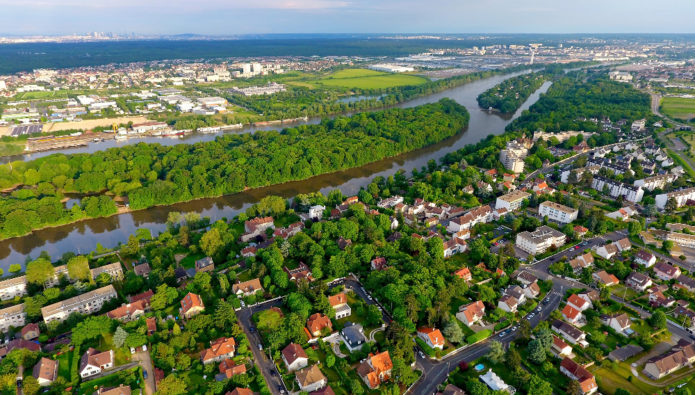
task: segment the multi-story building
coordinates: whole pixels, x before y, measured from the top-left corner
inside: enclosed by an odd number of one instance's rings
[[[524,200],[529,198],[530,194],[519,190],[506,194],[501,196],[496,199],[495,209],[505,208],[509,212],[514,211],[521,207]]]
[[[633,186],[597,175],[592,179],[592,188],[598,191],[603,191],[604,187],[607,187],[609,195],[615,198],[622,196],[628,201],[635,203],[640,202],[644,194],[644,190],[640,187]]]
[[[538,228],[533,232],[525,231],[517,234],[516,242],[516,246],[528,253],[534,255],[542,254],[552,246],[559,247],[565,244],[566,240],[566,235],[559,231],[544,225]]]
[[[115,262],[110,264],[95,268],[90,270],[92,278],[96,279],[100,274],[105,273],[109,274],[112,280],[118,280],[122,279],[124,275],[122,269],[120,262]]]
[[[551,220],[562,223],[569,223],[577,219],[578,214],[578,210],[555,202],[549,201],[543,201],[539,206],[539,214],[543,217],[547,217]]]
[[[651,192],[655,189],[662,189],[671,183],[675,181],[678,177],[676,174],[668,173],[666,174],[653,176],[638,180],[635,180],[633,184],[634,186],[641,187]]]
[[[26,275],[6,280],[0,282],[0,300],[9,300],[14,298],[18,296],[22,296],[26,295],[26,284],[27,286]]]
[[[500,161],[505,168],[515,173],[522,173],[524,169],[524,160],[528,153],[529,146],[522,141],[513,140],[508,142],[506,148],[500,151],[499,158]]]
[[[0,310],[0,332],[7,332],[10,327],[21,327],[25,325],[26,315],[24,311],[24,304],[19,304],[17,305],[11,306]]]
[[[99,311],[105,302],[109,300],[117,297],[116,291],[111,284],[106,286],[66,300],[46,306],[41,309],[42,314],[45,324],[56,320],[63,321],[69,317],[73,313],[88,314],[92,314]]]
[[[664,209],[669,199],[675,199],[676,207],[680,207],[686,204],[687,200],[695,200],[695,187],[693,187],[667,193],[656,195],[655,200],[656,207],[661,210]]]

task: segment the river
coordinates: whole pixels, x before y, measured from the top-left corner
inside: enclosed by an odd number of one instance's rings
[[[470,113],[470,121],[468,127],[458,134],[437,144],[396,157],[383,160],[361,167],[315,177],[310,179],[255,189],[233,195],[204,199],[162,207],[157,207],[110,217],[93,219],[67,225],[39,230],[25,236],[0,241],[0,267],[6,271],[11,263],[23,264],[28,257],[37,258],[41,251],[47,251],[54,260],[66,252],[85,254],[95,249],[98,243],[107,248],[115,247],[119,242],[123,242],[139,228],[147,228],[156,234],[166,229],[167,214],[172,211],[187,212],[197,212],[212,219],[231,218],[265,196],[276,195],[288,198],[301,193],[307,193],[319,190],[325,194],[332,189],[339,189],[346,195],[354,194],[376,176],[389,176],[401,169],[408,171],[424,166],[431,159],[437,160],[446,154],[457,150],[468,144],[476,143],[491,134],[501,134],[508,123],[535,102],[549,87],[551,83],[546,81],[513,115],[504,115],[479,108],[475,98],[482,92],[519,73],[488,78],[404,103],[397,107],[411,107],[436,101],[445,97],[453,99],[467,108]],[[215,135],[194,135],[181,140],[155,138],[141,139],[137,141],[173,144],[213,140]],[[64,153],[89,152],[109,148],[103,144],[115,144],[115,142],[93,144],[81,148],[59,151]],[[240,132],[253,132],[258,129],[247,128]],[[310,123],[319,122],[313,118]],[[265,129],[276,129],[279,127],[269,127]]]

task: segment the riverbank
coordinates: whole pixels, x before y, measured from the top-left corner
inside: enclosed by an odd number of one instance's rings
[[[363,166],[316,177],[302,181],[289,182],[269,187],[263,187],[216,198],[204,198],[193,201],[129,212],[121,215],[114,215],[107,218],[98,218],[48,229],[38,230],[24,236],[0,241],[0,267],[7,267],[12,263],[23,262],[29,257],[36,257],[43,251],[53,256],[59,256],[66,252],[93,250],[98,244],[106,248],[114,248],[139,228],[145,228],[156,234],[165,231],[168,214],[172,211],[197,213],[202,217],[209,217],[213,222],[219,219],[233,217],[268,195],[274,195],[289,198],[302,194],[320,192],[325,195],[336,189],[347,195],[355,195],[361,187],[365,187],[376,177],[389,177],[400,171],[409,172],[427,165],[429,160],[437,160],[470,144],[474,144],[490,135],[500,135],[513,117],[517,117],[532,104],[549,88],[550,82],[546,84],[529,98],[525,104],[512,116],[504,117],[499,114],[492,114],[479,108],[475,99],[482,92],[519,73],[497,76],[473,82],[442,92],[406,102],[396,107],[408,108],[437,101],[442,98],[450,98],[469,109],[470,116],[469,125],[463,132],[428,147],[409,152],[399,156],[382,160]],[[199,136],[213,141],[218,136]]]

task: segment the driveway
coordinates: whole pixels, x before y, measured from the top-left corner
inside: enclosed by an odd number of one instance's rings
[[[147,372],[147,377],[145,380],[145,395],[152,395],[156,390],[154,375],[154,369],[151,358],[149,352],[145,351],[139,351],[133,355],[132,360],[134,361],[138,361],[143,370]]]

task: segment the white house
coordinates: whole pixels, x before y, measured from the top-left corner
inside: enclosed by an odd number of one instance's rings
[[[79,369],[80,375],[83,379],[89,377],[96,375],[106,370],[113,368],[114,364],[114,354],[113,350],[103,352],[99,352],[93,348],[90,347],[83,355],[80,360]]]

